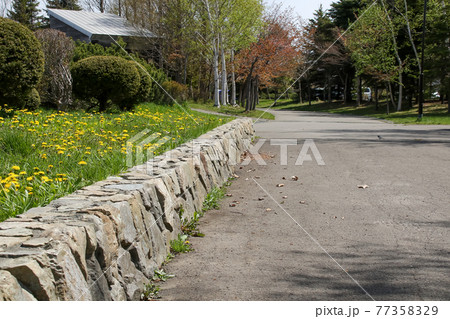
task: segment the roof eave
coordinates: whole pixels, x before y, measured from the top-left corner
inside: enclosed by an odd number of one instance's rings
[[[56,13],[50,9],[48,9],[48,12],[49,16],[52,16],[57,19],[61,21],[78,31],[91,38],[93,34],[80,26],[75,24],[61,16]]]

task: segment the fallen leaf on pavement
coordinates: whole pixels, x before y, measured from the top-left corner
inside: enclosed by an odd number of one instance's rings
[[[305,201],[301,201],[298,203],[302,204],[305,204]]]
[[[291,179],[294,181],[298,181],[299,177],[298,179],[298,176],[291,176]]]
[[[267,208],[266,211],[267,212],[269,212],[273,210],[271,208]]]
[[[284,196],[281,198],[286,199],[288,198],[288,196]]]
[[[284,187],[284,184],[277,184],[276,187]]]
[[[369,187],[368,185],[359,185],[356,187],[360,188],[365,189]]]
[[[259,197],[258,200],[261,201],[265,199],[263,197]]]
[[[228,197],[232,197],[234,195],[230,194],[227,194],[224,196]]]
[[[231,203],[230,202],[229,207],[236,207],[236,204],[235,203]]]

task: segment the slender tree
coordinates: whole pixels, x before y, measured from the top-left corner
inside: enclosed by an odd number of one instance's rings
[[[241,51],[238,56],[240,78],[242,82],[241,106],[245,105],[246,111],[254,110],[259,98],[259,88],[263,85],[270,85],[277,79],[287,76],[291,78],[294,74],[296,58],[299,53],[297,40],[298,32],[289,12],[276,6],[272,11],[267,13],[264,19],[265,25],[256,43],[251,44],[249,48]]]

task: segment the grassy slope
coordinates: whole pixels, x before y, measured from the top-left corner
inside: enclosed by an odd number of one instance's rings
[[[145,104],[138,107],[135,112],[128,112],[117,114],[91,114],[83,112],[54,112],[42,110],[36,111],[16,111],[14,115],[0,109],[0,166],[0,221],[23,212],[32,207],[45,205],[52,200],[70,193],[75,190],[126,170],[127,140],[145,129],[150,131],[145,135],[156,134],[157,138],[144,146],[144,150],[150,150],[156,155],[175,147],[231,120],[231,118],[221,118],[216,116],[194,112],[176,107],[168,107],[151,104]],[[167,141],[162,144],[161,137],[166,137]],[[131,151],[136,152],[135,146]]]
[[[272,109],[285,109],[303,111],[313,111],[362,116],[368,116],[391,121],[395,123],[404,124],[423,124],[427,125],[436,124],[434,125],[450,124],[450,115],[448,112],[447,104],[441,104],[437,102],[433,103],[425,103],[424,108],[424,116],[422,120],[418,120],[418,111],[416,106],[409,110],[395,112],[395,108],[391,107],[389,115],[386,114],[386,103],[380,103],[379,110],[375,110],[375,106],[373,103],[364,105],[357,108],[355,104],[349,105],[345,105],[340,102],[331,103],[317,102],[313,102],[311,106],[306,103],[301,104],[288,100],[280,100]],[[273,103],[273,101],[263,100],[260,107],[270,107]]]
[[[276,118],[270,113],[265,113],[259,110],[249,111],[251,112],[245,112],[245,109],[241,107],[223,106],[219,108],[215,107],[211,104],[204,104],[192,102],[188,102],[188,106],[193,109],[198,109],[227,114],[227,115],[247,117],[267,119],[272,120]]]

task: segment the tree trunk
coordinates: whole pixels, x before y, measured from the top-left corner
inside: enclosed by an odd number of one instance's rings
[[[403,89],[403,77],[402,72],[400,72],[399,77],[399,87],[398,100],[397,111],[401,111],[402,107]]]
[[[218,64],[219,66],[218,58],[219,60],[218,45],[218,39],[216,38],[215,37],[213,47],[214,45],[213,54],[213,63],[214,83],[214,106],[220,108],[220,92],[219,94],[220,88],[220,84],[219,69]]]
[[[259,105],[259,83],[260,85],[259,80],[259,76],[256,77],[255,94],[255,104],[254,109],[256,109],[256,105]]]
[[[349,103],[348,98],[348,93],[347,95],[348,87],[349,74],[347,71],[345,75],[344,88],[344,103],[345,105],[348,101]]]
[[[448,110],[449,115],[450,113],[450,78],[448,79],[447,80],[447,96]]]
[[[299,85],[298,102],[301,104],[303,104],[302,91],[302,85],[301,80],[298,81]]]
[[[308,79],[307,83],[308,89],[308,101],[310,107],[311,105],[311,88],[309,78]]]
[[[231,98],[230,103],[232,106],[236,106],[236,86],[235,75],[234,56],[234,49],[232,49],[231,52],[231,93]]]
[[[391,82],[388,82],[388,93],[393,106],[395,106],[395,101],[393,93],[392,88]]]
[[[390,106],[389,103],[389,99],[388,94],[389,96],[389,91],[390,83],[388,84],[386,84],[386,104],[387,106],[386,113],[388,116],[390,112],[389,110]]]
[[[244,100],[243,98],[244,92],[243,92],[245,85],[240,85],[239,101],[239,104],[242,106],[244,106]]]
[[[188,58],[188,54],[186,54],[184,61],[183,79],[183,84],[187,85],[187,72]]]
[[[327,77],[328,83],[328,102],[330,103],[332,102],[331,93],[331,76],[329,73]]]
[[[258,61],[258,57],[257,59],[256,57],[251,66],[249,74],[246,79],[245,84],[244,82],[245,89],[244,93],[246,101],[245,106],[247,111],[251,110],[251,102],[252,96],[251,96],[253,92],[252,91],[252,86],[253,72],[255,65]]]
[[[249,77],[248,80],[246,91],[245,96],[246,94],[245,108],[247,112],[250,111],[251,111],[252,96],[253,90],[253,81],[251,77]]]
[[[223,37],[221,34],[220,39],[220,50],[222,66],[222,83],[221,88],[222,92],[221,99],[221,104],[223,105],[227,105],[228,99],[228,93],[227,74],[226,63],[224,46],[223,41]]]
[[[378,84],[375,88],[375,110],[378,110],[379,109],[379,105],[378,90]]]
[[[361,106],[362,96],[362,80],[360,75],[358,75],[357,80],[357,105],[358,107]]]

